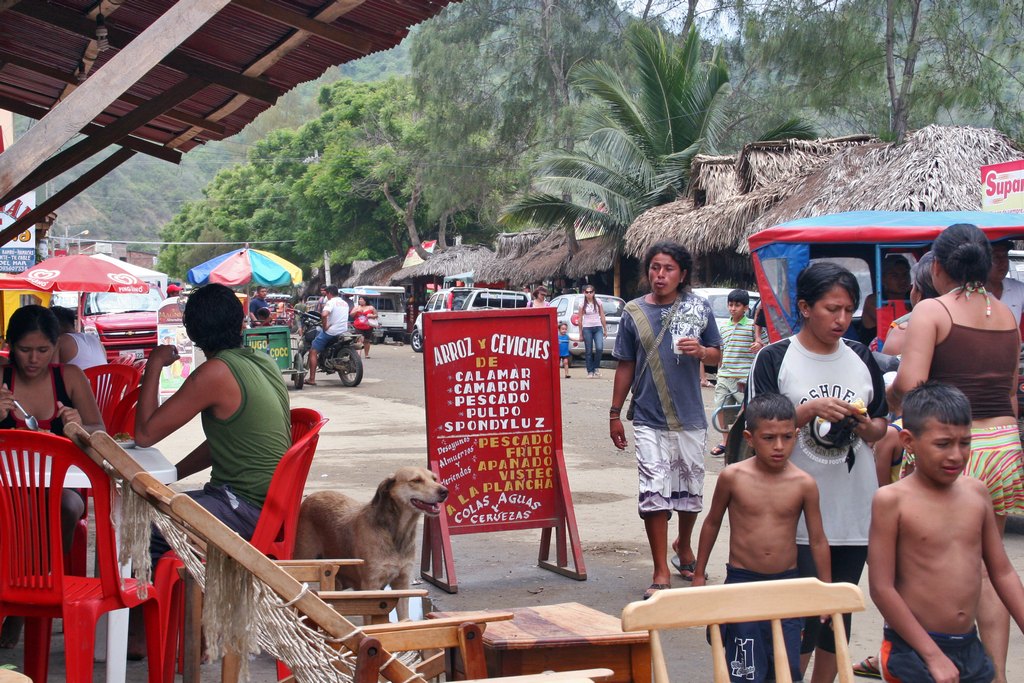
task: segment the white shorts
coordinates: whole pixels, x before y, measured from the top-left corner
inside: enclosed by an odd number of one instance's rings
[[[705,473],[704,454],[706,443],[706,429],[677,431],[661,430],[643,426],[634,426],[634,434],[639,477],[638,511],[642,518],[653,512],[700,512],[703,508],[703,490]]]

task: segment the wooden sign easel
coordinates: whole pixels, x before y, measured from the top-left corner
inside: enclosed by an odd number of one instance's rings
[[[451,541],[452,535],[541,528],[538,566],[578,580],[587,579],[562,450],[559,356],[554,308],[435,313],[424,317],[424,362],[427,426],[428,465],[450,491],[441,515],[425,522],[420,576],[450,593],[458,591]]]

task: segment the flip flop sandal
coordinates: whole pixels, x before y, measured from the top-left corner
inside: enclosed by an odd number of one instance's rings
[[[695,576],[696,560],[693,561],[687,564],[682,564],[681,561],[677,555],[673,555],[670,560],[671,564],[676,569],[680,576],[685,581],[692,582]],[[705,580],[707,580],[709,574],[705,573]]]
[[[726,446],[724,443],[720,443],[709,452],[713,456],[719,456],[723,455],[726,451]]]
[[[643,600],[647,600],[659,591],[669,589],[671,588],[670,584],[653,583],[648,587],[643,594]]]
[[[852,667],[854,675],[865,678],[880,679],[882,678],[880,670],[877,664],[872,662],[875,656],[868,656]]]

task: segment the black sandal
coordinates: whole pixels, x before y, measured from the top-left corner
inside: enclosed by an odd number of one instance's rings
[[[719,456],[723,455],[726,451],[726,444],[720,443],[709,452],[713,456]]]
[[[696,563],[696,559],[690,563],[686,564],[682,563],[677,553],[670,558],[670,562],[677,571],[682,579],[686,581],[692,582],[695,576]],[[705,581],[709,578],[708,574],[705,572],[704,577]]]

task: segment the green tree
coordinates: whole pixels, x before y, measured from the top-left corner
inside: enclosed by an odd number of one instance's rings
[[[420,184],[429,222],[436,222],[442,244],[452,221],[464,233],[467,223],[494,224],[505,202],[528,181],[525,164],[540,150],[556,145],[571,148],[577,136],[578,114],[569,83],[569,70],[579,61],[610,56],[617,49],[622,13],[613,0],[471,0],[452,6],[422,27],[412,44],[414,85],[423,127],[429,133],[424,139]]]
[[[1019,3],[1003,3],[990,0],[772,0],[760,3],[738,3],[722,1],[714,3],[718,19],[741,28],[729,56],[741,79],[749,79],[742,91],[746,110],[782,107],[791,112],[807,106],[823,116],[823,125],[843,133],[853,130],[869,132],[900,141],[907,130],[935,122],[975,125],[994,125],[1019,138],[1024,132],[1024,122],[1019,105],[1024,86],[1020,46],[1024,19]]]
[[[521,197],[507,209],[502,221],[512,225],[534,224],[563,227],[571,236],[577,226],[595,226],[620,237],[642,211],[680,198],[686,191],[691,160],[698,153],[718,153],[718,140],[725,124],[720,105],[730,79],[723,55],[717,48],[709,60],[702,63],[700,37],[694,28],[678,48],[662,32],[637,23],[627,30],[626,39],[637,81],[631,88],[611,65],[592,61],[575,67],[571,75],[574,86],[597,103],[587,118],[586,136],[575,151],[555,150],[541,155],[536,165],[535,190]],[[777,124],[760,139],[787,137],[811,138],[816,132],[802,121],[790,120]]]
[[[427,132],[407,78],[397,78],[378,83],[358,83],[346,79],[323,88],[318,99],[322,114],[297,129],[276,129],[254,145],[246,163],[222,170],[204,190],[204,200],[188,203],[163,231],[167,240],[197,242],[205,230],[216,230],[223,240],[237,242],[271,240],[282,242],[267,248],[299,264],[318,263],[324,249],[330,252],[335,263],[398,254],[436,234],[427,218],[430,207],[423,191],[425,170],[429,165]],[[161,255],[161,266],[178,275],[208,257],[208,249],[189,244],[172,246]],[[493,229],[475,220],[473,212],[450,210],[443,224],[454,222],[470,237],[489,236]]]

